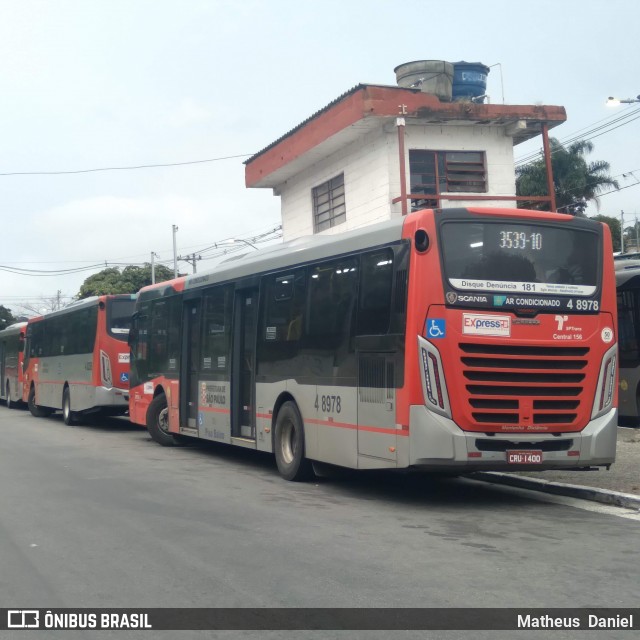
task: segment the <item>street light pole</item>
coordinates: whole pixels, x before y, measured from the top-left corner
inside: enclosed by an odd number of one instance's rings
[[[151,252],[151,283],[155,285],[155,260],[154,260],[157,255],[155,252]]]
[[[176,236],[176,234],[178,230],[178,226],[174,225],[172,225],[173,233],[173,246],[174,268],[174,278],[177,278],[178,274],[177,261]]]

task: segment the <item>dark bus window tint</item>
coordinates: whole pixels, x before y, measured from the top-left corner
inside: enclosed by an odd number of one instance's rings
[[[230,360],[231,332],[231,324],[233,304],[233,289],[229,286],[212,289],[205,292],[203,300],[202,341],[202,347],[200,355],[200,370],[204,372],[224,372],[228,371]]]
[[[168,343],[168,306],[166,300],[158,300],[153,302],[151,318],[151,325],[149,339],[150,348],[148,362],[149,368],[149,372],[154,373],[164,372],[167,367]]]
[[[131,319],[135,306],[135,299],[110,299],[107,303],[107,323],[108,333],[112,336],[120,340],[126,341],[131,325]]]
[[[365,254],[361,257],[360,291],[359,295],[357,335],[364,335],[386,334],[389,328],[391,308],[391,301],[394,265],[393,260],[394,256],[391,248],[381,251]]]
[[[294,294],[294,274],[290,274],[285,276],[277,277],[274,286],[274,299],[279,302],[291,299]]]
[[[169,307],[167,346],[168,367],[167,372],[178,374],[180,364],[180,350],[181,346],[180,339],[181,335],[182,307],[181,298],[178,296],[173,296],[166,301]]]
[[[78,353],[93,353],[97,330],[98,310],[98,306],[95,305],[87,309],[82,310],[80,314],[80,333],[79,338]]]
[[[262,339],[267,342],[298,342],[302,336],[302,332],[306,287],[304,270],[302,269],[293,274],[282,276],[273,276],[268,278],[266,290],[266,313],[265,322],[262,332]]]
[[[133,355],[132,366],[132,383],[134,376],[137,381],[146,381],[148,372],[148,344],[150,317],[150,304],[146,303],[141,305],[135,320],[136,331],[134,341],[131,346]]]
[[[29,326],[28,331],[29,348],[28,351],[29,357],[42,357],[43,353],[44,329],[44,321],[40,321]]]
[[[588,295],[594,292],[598,283],[599,263],[599,237],[596,233],[564,225],[553,226],[531,222],[523,223],[490,221],[486,222],[464,222],[443,222],[441,229],[445,274],[452,286],[462,288],[474,288],[463,284],[462,280],[532,283],[540,283],[558,285],[582,285],[581,289],[566,289],[567,294]],[[562,287],[554,287],[553,293],[563,293]],[[540,288],[526,290],[541,292]]]
[[[640,360],[640,305],[639,290],[635,289],[618,291],[617,297],[618,307],[618,333],[620,361],[623,366],[636,366]]]
[[[358,260],[354,258],[347,258],[320,264],[312,269],[309,280],[309,307],[307,317],[307,332],[310,343],[314,348],[329,349],[336,348],[348,339],[352,332],[353,311],[356,297],[358,274]]]

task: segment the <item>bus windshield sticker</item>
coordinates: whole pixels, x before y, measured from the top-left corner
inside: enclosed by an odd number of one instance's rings
[[[274,326],[269,326],[271,327],[266,327],[266,334],[265,339],[268,340],[276,340],[277,334],[277,328]]]
[[[428,319],[427,322],[426,333],[429,338],[436,339],[440,339],[446,337],[446,323],[445,319],[438,318],[434,319]]]
[[[452,286],[459,290],[500,292],[507,293],[549,294],[586,297],[594,294],[597,291],[595,286],[553,283],[498,281],[451,278],[449,281]]]
[[[472,335],[511,337],[511,316],[477,314],[469,314],[465,313],[463,316],[462,330],[463,334]]]

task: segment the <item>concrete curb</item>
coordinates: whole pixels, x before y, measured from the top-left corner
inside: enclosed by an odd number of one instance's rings
[[[553,494],[594,501],[602,503],[636,510],[640,510],[640,495],[630,494],[592,487],[562,483],[526,477],[500,472],[478,472],[468,475],[469,478],[492,483],[510,486]]]

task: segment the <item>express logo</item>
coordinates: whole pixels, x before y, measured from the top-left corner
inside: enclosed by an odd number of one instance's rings
[[[475,314],[463,314],[463,319],[462,328],[463,334],[472,335],[499,336],[510,336],[511,328],[511,320],[510,316],[485,315]]]

